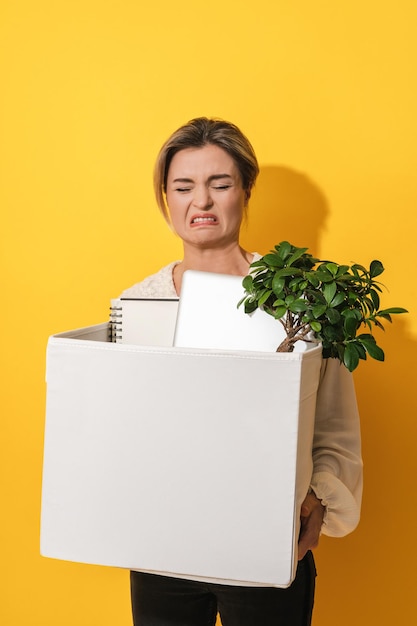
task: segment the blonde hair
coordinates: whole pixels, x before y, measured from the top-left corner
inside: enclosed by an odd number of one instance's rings
[[[182,126],[171,135],[163,145],[157,157],[154,170],[154,189],[157,203],[166,220],[170,222],[166,198],[166,187],[168,171],[173,157],[179,151],[189,148],[199,148],[209,144],[219,146],[232,157],[240,173],[243,188],[249,200],[251,191],[259,172],[259,167],[253,147],[247,138],[237,126],[224,120],[213,118],[200,117],[192,120]]]

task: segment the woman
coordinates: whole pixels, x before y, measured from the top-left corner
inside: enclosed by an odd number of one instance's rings
[[[320,532],[333,536],[342,536],[353,530],[358,523],[362,489],[362,468],[360,449],[359,421],[351,376],[335,359],[323,361],[317,404],[313,455],[314,469],[309,490],[301,507],[301,530],[298,548],[299,563],[295,580],[288,589],[231,586],[135,572],[131,573],[132,608],[135,626],[205,626],[215,623],[218,611],[224,626],[308,626],[311,622],[315,581],[315,569],[311,549],[317,546]],[[123,297],[168,297],[180,294],[183,274],[189,269],[245,276],[256,254],[244,250],[239,243],[239,232],[259,169],[255,154],[249,141],[235,125],[222,120],[197,118],[177,130],[162,147],[157,160],[154,179],[157,202],[168,223],[183,242],[183,259],[172,263],[124,292]]]

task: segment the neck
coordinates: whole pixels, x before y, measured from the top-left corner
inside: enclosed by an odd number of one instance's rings
[[[245,276],[248,272],[253,255],[241,248],[239,244],[236,243],[221,249],[205,249],[184,245],[184,254],[183,261],[174,268],[174,280],[177,293],[180,293],[183,273],[189,269],[242,276]]]
[[[182,263],[184,270],[189,269],[246,276],[252,257],[252,255],[240,247],[237,242],[221,249],[217,249],[196,247],[184,245],[184,255]]]

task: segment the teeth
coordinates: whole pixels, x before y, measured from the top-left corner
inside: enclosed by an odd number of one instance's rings
[[[204,222],[213,222],[216,220],[212,217],[198,217],[193,219],[193,223]]]

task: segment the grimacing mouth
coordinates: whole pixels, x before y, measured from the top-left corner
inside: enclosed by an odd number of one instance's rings
[[[213,224],[213,225],[218,223],[218,219],[216,215],[212,213],[199,212],[191,216],[190,225],[209,224]]]

